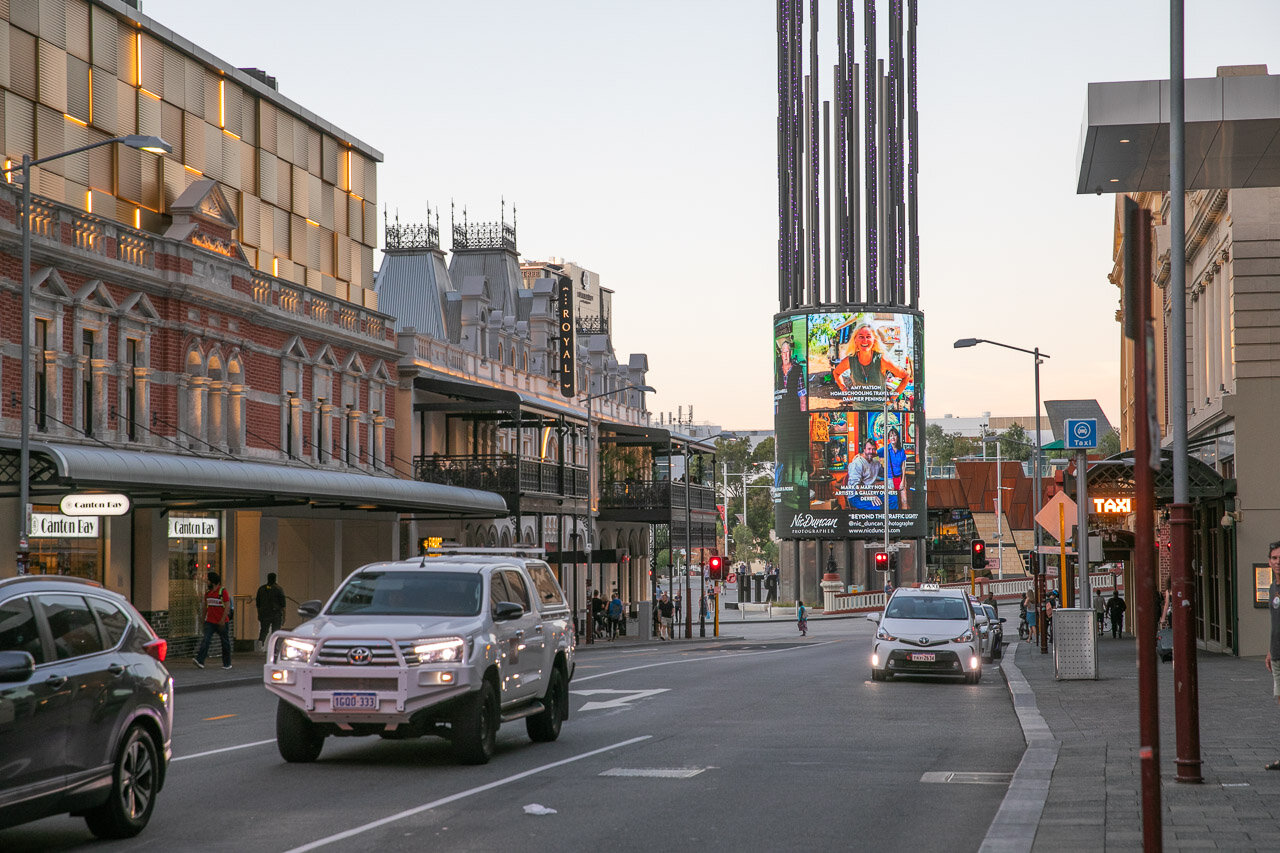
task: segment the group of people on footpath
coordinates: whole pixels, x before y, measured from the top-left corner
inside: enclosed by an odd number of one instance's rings
[[[214,635],[219,641],[223,670],[232,670],[230,626],[233,615],[232,599],[218,572],[210,571],[207,575],[207,588],[201,602],[203,630],[202,638],[192,662],[197,668],[204,669]],[[255,648],[259,652],[265,651],[267,638],[282,627],[287,600],[283,590],[277,583],[277,574],[273,572],[267,574],[267,581],[256,591],[255,602],[260,629]]]

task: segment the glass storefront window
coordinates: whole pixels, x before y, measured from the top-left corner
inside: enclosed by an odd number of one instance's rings
[[[175,512],[168,513],[169,537],[169,604],[170,638],[199,635],[201,631],[201,599],[206,588],[208,571],[216,571],[223,576],[223,542],[221,528],[221,513]]]
[[[102,520],[93,516],[62,516],[57,505],[33,505],[32,534],[29,539],[30,555],[29,573],[34,574],[54,574],[78,577],[102,583],[105,577]]]

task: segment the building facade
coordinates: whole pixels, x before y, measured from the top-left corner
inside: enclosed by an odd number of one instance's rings
[[[32,168],[31,275],[23,281],[20,186],[0,185],[0,397],[0,576],[28,570],[85,576],[128,595],[181,655],[199,633],[199,601],[206,572],[218,570],[237,599],[236,634],[257,634],[249,599],[271,570],[294,600],[322,597],[356,564],[401,553],[400,514],[503,516],[507,508],[497,494],[415,481],[395,459],[399,352],[391,317],[378,311],[371,286],[376,151],[283,97],[270,85],[217,59],[116,0],[7,3],[0,41],[5,156],[10,165],[100,142],[110,143]],[[70,516],[60,506],[69,494],[123,493],[130,507],[122,516]],[[30,429],[30,535],[22,550],[25,515],[17,500],[24,416]],[[144,153],[109,141],[130,134],[161,135],[174,149],[167,157]],[[24,399],[23,365],[31,372],[31,399]],[[24,284],[30,288],[30,313],[22,312]],[[35,346],[23,353],[23,324]]]
[[[663,537],[699,548],[714,548],[713,444],[654,426],[645,399],[648,363],[643,353],[620,359],[612,345],[610,295],[595,272],[556,260],[520,263],[514,223],[451,222],[452,242],[447,259],[438,224],[388,226],[384,259],[375,281],[380,306],[394,316],[401,351],[398,411],[404,412],[395,450],[397,458],[412,460],[414,476],[422,481],[480,488],[502,495],[510,512],[505,518],[472,521],[441,519],[413,523],[413,538],[437,537],[467,545],[498,546],[521,544],[544,547],[571,599],[582,609],[592,590],[617,591],[627,603],[650,599],[657,539]],[[686,468],[697,474],[696,482],[684,483]]]

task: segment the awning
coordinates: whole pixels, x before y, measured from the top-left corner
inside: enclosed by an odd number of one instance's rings
[[[530,394],[478,383],[472,383],[431,373],[420,372],[414,379],[415,390],[451,397],[452,401],[414,403],[414,411],[477,412],[481,411],[538,413],[585,422],[587,417],[586,412],[570,404],[547,399]]]
[[[1185,79],[1185,178],[1187,190],[1280,186],[1280,75],[1251,75]],[[1082,194],[1169,190],[1169,80],[1099,82],[1088,85],[1087,106],[1080,140],[1077,192]]]
[[[266,463],[82,445],[31,442],[31,493],[33,501],[42,496],[58,496],[74,491],[124,492],[139,507],[180,506],[219,508],[306,505],[323,508],[410,513],[443,517],[503,517],[509,513],[504,499],[495,493],[391,477]],[[0,482],[12,483],[16,489],[20,444],[12,440],[0,440]]]

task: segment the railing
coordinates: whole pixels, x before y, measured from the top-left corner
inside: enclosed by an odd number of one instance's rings
[[[123,224],[38,198],[32,198],[31,233],[34,238],[66,243],[80,250],[148,270],[156,269],[156,251],[174,255],[182,251],[197,251],[197,247],[182,241],[167,240]],[[270,306],[311,319],[315,322],[348,330],[380,342],[387,341],[386,316],[354,303],[254,271],[238,262],[229,261],[233,266],[241,266],[250,283],[246,292],[255,303]],[[18,229],[17,209],[19,202],[19,191],[0,182],[0,196],[7,189],[12,199],[12,219],[0,221]]]
[[[882,609],[888,601],[884,591],[854,593],[837,593],[832,596],[832,607],[826,612],[849,612],[870,611]],[[1021,598],[1034,584],[1034,578],[1025,577],[1006,580],[994,580],[978,584],[976,588],[983,596],[989,590],[997,600],[1015,601]],[[1119,587],[1123,592],[1123,583],[1112,573],[1090,573],[1091,589],[1106,592]],[[967,589],[971,586],[967,581],[940,585],[945,588],[960,588]]]
[[[436,454],[429,456],[415,456],[413,463],[415,480],[513,495],[517,492],[585,497],[587,493],[586,470],[577,467],[539,460],[519,459],[510,454],[472,455],[447,455]]]
[[[672,504],[672,483],[667,480],[651,480],[633,481],[605,483],[601,485],[600,503],[602,507],[616,509],[640,509],[669,508]]]

